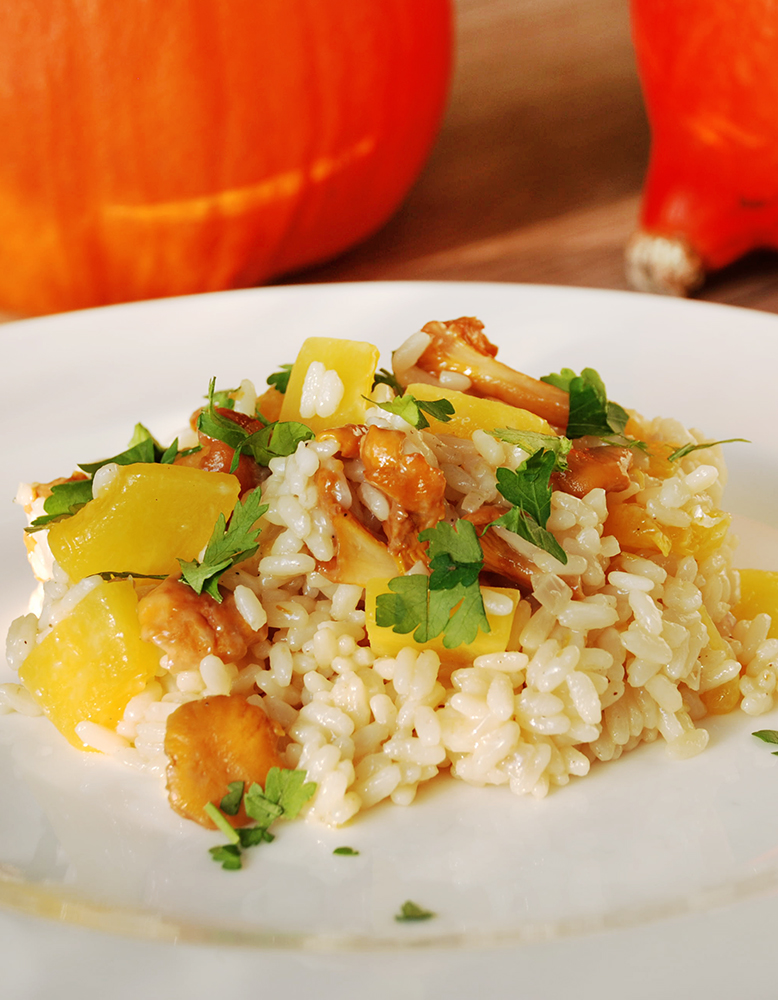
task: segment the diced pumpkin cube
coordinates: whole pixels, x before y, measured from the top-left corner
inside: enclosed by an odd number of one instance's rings
[[[445,434],[469,440],[476,429],[488,431],[498,428],[510,428],[546,434],[554,433],[549,424],[542,418],[531,412],[497,400],[485,399],[457,391],[414,382],[408,386],[406,392],[418,399],[427,401],[445,399],[452,403],[455,411],[450,421],[444,423],[427,414],[431,429],[434,433]]]
[[[125,572],[139,575],[168,575],[179,571],[178,558],[189,560],[195,558],[209,540],[219,514],[230,515],[237,500],[240,487],[236,476],[181,466],[144,463],[118,467],[114,476],[103,491],[71,517],[53,524],[49,529],[49,545],[57,561],[74,583],[91,574],[106,572]]]
[[[738,620],[751,620],[759,613],[768,613],[771,617],[772,623],[768,633],[770,638],[778,638],[778,572],[758,569],[740,569],[739,573],[740,577],[740,599],[732,611]]]
[[[280,413],[280,420],[303,422],[316,433],[329,428],[351,423],[364,423],[366,411],[370,404],[364,397],[370,395],[374,377],[380,354],[379,349],[365,342],[331,338],[309,338],[304,342],[294,363]],[[325,391],[333,390],[340,398],[336,405],[315,406],[312,400],[317,382],[324,383]]]
[[[486,612],[491,631],[486,633],[480,630],[471,645],[445,649],[442,635],[421,644],[414,640],[412,632],[405,634],[396,633],[391,627],[379,626],[376,621],[376,603],[378,595],[388,593],[389,578],[374,578],[367,582],[365,602],[366,625],[371,647],[378,656],[396,656],[401,649],[409,646],[419,650],[432,650],[438,654],[442,662],[458,665],[470,664],[478,656],[505,651],[509,642],[516,609],[520,599],[519,591],[509,588],[482,588],[482,593],[489,591],[506,596],[511,603],[511,610],[505,616]]]
[[[122,717],[128,701],[143,690],[158,668],[160,651],[156,646],[141,640],[137,611],[137,596],[131,580],[101,582],[83,597],[69,614],[28,654],[19,671],[20,678],[48,717],[74,747],[87,749],[75,732],[76,724],[89,721],[114,729]]]

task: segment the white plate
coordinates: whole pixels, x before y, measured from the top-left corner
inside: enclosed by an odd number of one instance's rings
[[[778,761],[749,733],[778,724],[776,712],[755,721],[743,716],[713,720],[709,750],[683,764],[667,760],[660,745],[647,746],[540,801],[516,799],[503,788],[474,789],[443,780],[422,792],[412,808],[378,807],[341,832],[290,823],[271,845],[255,849],[243,872],[223,872],[206,852],[219,838],[174,816],[157,782],[73,749],[44,721],[0,716],[0,902],[9,909],[0,922],[0,955],[22,984],[40,947],[60,949],[59,996],[91,983],[106,954],[133,971],[111,988],[114,996],[169,977],[168,996],[183,982],[175,971],[187,954],[189,997],[271,975],[287,994],[311,984],[316,996],[422,995],[468,996],[488,983],[509,986],[513,995],[554,996],[555,985],[602,997],[653,948],[655,957],[630,991],[638,997],[667,967],[657,948],[674,947],[679,995],[716,969],[707,992],[715,997],[748,949],[757,969],[766,896],[778,889]],[[600,370],[612,398],[647,415],[673,415],[714,438],[749,437],[753,444],[729,445],[730,484],[727,499],[746,541],[740,563],[778,568],[778,440],[774,423],[778,317],[730,308],[622,293],[479,283],[378,283],[274,288],[135,304],[8,325],[0,329],[3,445],[0,495],[10,501],[20,479],[46,480],[124,446],[138,419],[165,441],[175,434],[215,374],[220,386],[263,377],[294,355],[306,335],[329,335],[370,340],[388,352],[427,320],[476,314],[506,361],[532,374],[588,366]],[[30,585],[21,536],[22,514],[7,501],[0,510],[0,629],[25,610]],[[426,923],[398,925],[393,916],[408,898],[438,914]],[[693,963],[683,972],[684,934],[691,948],[716,946],[703,974]],[[343,843],[361,851],[356,859],[332,856]],[[607,962],[607,976],[593,976],[598,954]],[[107,939],[70,924],[126,935]],[[90,954],[92,977],[77,971]]]

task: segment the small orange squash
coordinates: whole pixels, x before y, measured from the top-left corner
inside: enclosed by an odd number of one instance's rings
[[[685,295],[700,285],[708,272],[721,268],[754,248],[778,248],[778,20],[773,0],[631,0],[632,31],[641,82],[652,133],[650,160],[642,198],[640,227],[627,248],[627,271],[632,284],[643,290]]]
[[[451,67],[451,0],[96,0],[15,0],[0,8],[0,307],[26,313],[42,313],[139,299],[248,286],[333,256],[377,229],[398,205],[418,173],[430,149],[444,106]]]

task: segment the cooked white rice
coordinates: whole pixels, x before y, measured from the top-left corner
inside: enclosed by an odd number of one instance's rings
[[[740,677],[741,711],[755,716],[772,708],[778,673],[778,641],[767,638],[768,617],[737,623],[730,610],[738,595],[738,577],[731,567],[731,539],[704,559],[670,555],[650,559],[622,552],[618,541],[603,530],[608,513],[604,491],[596,488],[582,499],[555,491],[549,527],[569,556],[566,566],[514,534],[500,529],[503,538],[537,567],[532,596],[519,602],[508,652],[480,655],[467,667],[441,661],[435,652],[406,646],[394,657],[377,657],[368,645],[361,586],[332,584],[316,568],[334,555],[333,528],[319,504],[314,477],[322,466],[337,474],[340,501],[347,507],[355,498],[380,522],[389,516],[389,500],[378,488],[365,482],[359,460],[339,461],[334,440],[301,442],[293,456],[273,459],[262,493],[268,508],[258,556],[224,575],[222,585],[234,591],[237,609],[252,629],[271,628],[273,637],[253,646],[249,664],[240,668],[208,654],[195,670],[163,656],[159,675],[130,702],[115,732],[83,722],[78,733],[86,744],[155,775],[165,773],[165,721],[179,704],[215,694],[241,693],[263,708],[288,733],[287,766],[303,768],[318,787],[307,816],[336,826],[382,800],[409,805],[419,786],[444,770],[473,785],[504,784],[516,795],[546,796],[550,788],[586,775],[595,761],[612,761],[638,745],[662,737],[673,757],[687,758],[705,749],[709,734],[699,724],[706,712],[701,695]],[[367,422],[404,431],[407,451],[417,451],[446,474],[447,497],[461,516],[497,499],[495,468],[516,468],[527,454],[478,430],[469,441],[415,430],[399,418],[374,407]],[[687,527],[700,507],[719,505],[725,474],[719,447],[689,454],[669,479],[634,479],[629,491],[660,525]],[[40,615],[21,618],[9,633],[9,661],[17,670],[27,653],[95,584],[97,577],[71,587],[56,566],[48,566]],[[331,413],[341,389],[322,366],[306,385],[310,413]],[[394,355],[395,368],[429,383],[430,377],[414,367],[430,338],[419,332]],[[645,424],[647,438],[680,443],[702,439],[671,420]],[[0,685],[0,711],[39,712],[30,695],[18,685]],[[244,381],[239,394],[243,409],[250,413],[257,393]],[[711,648],[704,611],[724,638],[721,649]],[[513,610],[496,591],[487,601],[495,615]],[[44,534],[38,534],[37,570],[46,565]]]

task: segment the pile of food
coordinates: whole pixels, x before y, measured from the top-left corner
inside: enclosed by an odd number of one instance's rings
[[[474,785],[496,784],[537,797],[659,735],[679,759],[701,752],[709,739],[700,719],[739,708],[754,716],[772,708],[778,670],[778,640],[770,638],[770,588],[752,571],[745,599],[731,559],[734,542],[720,504],[725,475],[720,446],[668,419],[647,420],[609,400],[601,379],[592,368],[533,379],[500,363],[478,319],[430,322],[393,352],[392,371],[377,369],[379,350],[366,343],[313,338],[258,396],[252,383],[209,391],[184,434],[165,448],[140,424],[127,450],[54,483],[23,486],[18,497],[32,522],[25,539],[40,586],[35,611],[14,622],[7,653],[21,683],[1,687],[0,705],[46,715],[71,743],[165,777],[172,808],[204,826],[248,824],[259,807],[241,799],[242,788],[276,789],[270,815],[298,813],[336,826],[384,799],[408,805],[419,787],[443,771]]]

